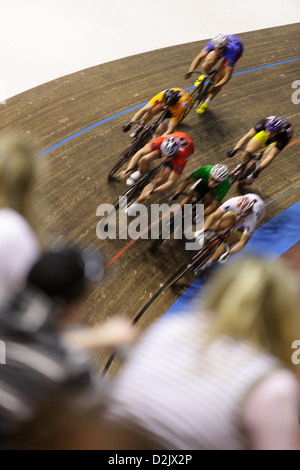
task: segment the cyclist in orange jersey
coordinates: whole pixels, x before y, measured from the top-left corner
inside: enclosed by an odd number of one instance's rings
[[[134,115],[132,121],[123,126],[123,132],[127,132],[131,127],[134,122],[140,122],[131,133],[130,137],[135,138],[142,129],[146,123],[152,119],[156,115],[164,110],[168,111],[164,120],[159,126],[156,132],[156,135],[164,135],[173,133],[182,115],[192,104],[192,100],[189,94],[181,88],[171,88],[163,91],[154,96],[149,102]]]

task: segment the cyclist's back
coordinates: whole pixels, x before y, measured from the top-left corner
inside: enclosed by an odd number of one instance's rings
[[[282,127],[280,131],[273,137],[269,138],[266,132],[267,126],[268,121],[273,117],[271,116],[259,120],[255,125],[254,128],[256,132],[256,136],[255,137],[263,146],[267,146],[275,143],[276,147],[281,150],[288,144],[291,139],[293,135],[293,128],[289,121],[282,117]]]

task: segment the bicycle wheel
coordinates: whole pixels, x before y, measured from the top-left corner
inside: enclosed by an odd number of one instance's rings
[[[190,95],[191,99],[192,97],[192,102],[190,107],[184,111],[184,112],[179,121],[180,124],[190,112],[196,103],[201,99],[200,97],[203,86],[203,83],[201,83],[201,84],[194,88]]]
[[[207,245],[203,248],[195,255],[184,265],[174,274],[170,280],[170,286],[174,285],[175,283],[190,271],[197,265],[197,269],[198,268],[204,264],[212,255],[214,250],[212,250],[211,243],[208,244],[210,245]]]
[[[166,227],[161,224],[160,225],[159,234],[159,238],[157,239],[155,239],[150,248],[150,250],[152,253],[156,251],[156,250],[166,239],[164,236],[166,231]],[[171,214],[170,217],[168,225],[169,225],[168,230],[168,234],[171,236],[173,234],[174,230],[174,214]],[[159,223],[161,220],[160,218],[160,220]]]
[[[108,180],[112,180],[114,175],[122,166],[126,162],[152,138],[152,131],[150,126],[147,126],[140,134],[127,148],[121,155],[116,163],[110,171],[107,177]]]
[[[107,177],[108,180],[111,180],[115,174],[122,166],[131,157],[142,147],[142,143],[140,142],[140,138],[138,138],[127,147],[126,149],[120,156],[116,163],[112,168],[108,174]]]
[[[139,188],[135,185],[134,185],[128,189],[122,196],[118,198],[118,200],[113,203],[113,207],[112,208],[108,213],[103,220],[107,220],[106,221],[107,224],[109,218],[113,215],[114,215],[116,211],[120,209],[124,209],[138,196],[139,192]]]

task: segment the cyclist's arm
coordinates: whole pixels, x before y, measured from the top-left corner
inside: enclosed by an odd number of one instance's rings
[[[143,119],[142,123],[145,123],[152,119],[155,116],[161,111],[163,110],[163,103],[160,103],[154,106],[151,106],[147,109]]]
[[[181,175],[176,173],[173,171],[172,171],[167,181],[161,185],[157,187],[153,190],[152,194],[158,194],[164,192],[168,190],[176,184]]]
[[[251,235],[245,235],[244,232],[241,238],[238,243],[233,246],[230,250],[229,254],[232,255],[239,252],[240,251],[244,248],[250,239],[251,237]]]
[[[220,205],[218,201],[214,199],[211,203],[204,211],[204,217],[206,217],[216,211],[219,206]]]
[[[133,121],[140,121],[142,117],[152,109],[152,105],[149,103],[148,103],[138,111],[134,116],[132,120]]]
[[[222,210],[219,207],[217,210],[208,216],[204,223],[204,230],[206,230],[210,228],[214,223],[221,219],[224,214]]]
[[[255,129],[256,128],[251,128],[248,133],[243,136],[237,143],[234,148],[234,149],[238,149],[244,147],[254,136],[257,132]]]
[[[269,166],[273,159],[279,154],[281,150],[279,149],[274,145],[270,146],[265,152],[263,157],[260,163],[260,167],[259,169],[260,171],[264,170],[267,166]]]
[[[189,68],[189,71],[187,72],[191,72],[194,71],[204,58],[207,56],[208,52],[203,49],[198,56],[194,59]]]

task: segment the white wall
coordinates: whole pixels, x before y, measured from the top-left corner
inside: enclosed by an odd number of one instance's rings
[[[0,101],[58,77],[92,66],[138,53],[212,37],[219,32],[235,33],[300,22],[300,0],[169,0],[4,0],[0,0],[0,16],[1,20],[0,37],[1,59],[0,88]]]

